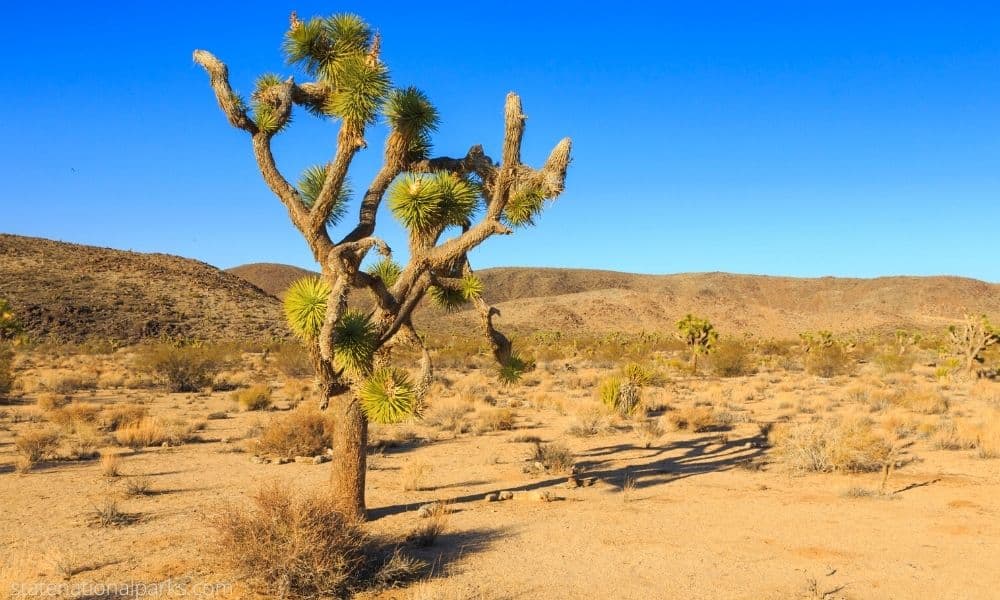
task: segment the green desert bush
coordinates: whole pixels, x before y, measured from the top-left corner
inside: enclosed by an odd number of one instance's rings
[[[830,378],[840,375],[846,375],[852,373],[856,363],[838,342],[827,346],[816,347],[807,353],[805,360],[805,369],[807,373],[824,378]]]
[[[737,377],[752,374],[753,370],[753,358],[750,348],[744,343],[738,340],[727,339],[718,343],[708,358],[708,365],[711,372],[715,375],[721,377]]]
[[[916,356],[911,353],[900,353],[892,351],[880,354],[875,357],[875,363],[881,370],[883,374],[906,373],[910,371],[916,362]]]
[[[256,411],[268,409],[272,403],[270,388],[265,384],[257,384],[248,388],[236,391],[232,394],[232,398],[244,411]]]
[[[233,352],[231,348],[222,345],[205,343],[187,343],[181,344],[162,342],[148,345],[140,349],[136,358],[136,367],[141,371],[151,375],[163,383],[173,392],[188,392],[197,391],[211,385],[216,375],[233,361]]]

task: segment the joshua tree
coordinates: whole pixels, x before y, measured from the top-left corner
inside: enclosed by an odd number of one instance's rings
[[[970,376],[975,375],[977,366],[983,363],[985,359],[983,354],[989,347],[1000,342],[1000,330],[993,326],[985,315],[975,316],[966,314],[963,325],[959,326],[949,326],[949,332],[956,352],[964,362],[965,371]]]
[[[482,300],[482,287],[467,259],[468,252],[492,236],[511,234],[515,228],[532,225],[546,202],[562,193],[572,145],[568,138],[558,143],[539,170],[521,163],[521,145],[526,123],[519,96],[511,92],[506,98],[504,138],[499,163],[485,154],[481,145],[472,146],[463,158],[430,157],[431,135],[438,127],[438,113],[424,93],[413,87],[394,88],[380,56],[380,37],[358,16],[343,14],[301,22],[293,12],[283,47],[289,65],[299,68],[310,81],[301,83],[269,73],[259,77],[248,103],[231,88],[226,64],[208,52],[196,49],[193,60],[207,71],[216,100],[231,125],[248,133],[257,165],[268,187],[281,200],[321,268],[321,277],[300,282],[286,293],[285,308],[292,328],[310,349],[325,409],[328,405],[337,420],[332,483],[347,515],[364,515],[365,462],[368,422],[396,422],[416,414],[432,377],[430,356],[410,317],[425,295],[447,308],[470,302],[477,309],[502,382],[513,382],[533,364],[513,351],[511,342],[493,326],[498,311]],[[336,147],[329,162],[307,169],[294,186],[277,167],[271,148],[272,139],[288,127],[295,108],[337,123]],[[381,116],[388,127],[381,168],[361,194],[356,221],[339,236],[332,233],[346,220],[350,194],[347,175],[357,153],[368,146],[365,133]],[[386,196],[391,211],[409,231],[408,263],[398,264],[386,242],[374,235],[378,210]],[[392,347],[404,344],[416,344],[422,356],[416,381],[391,364]],[[364,313],[347,305],[349,290],[367,290],[374,302],[374,309]],[[383,257],[366,271],[361,265],[373,248]]]
[[[696,373],[698,356],[702,354],[708,354],[718,339],[718,335],[713,326],[707,319],[703,319],[687,314],[684,318],[677,322],[678,337],[689,347],[691,353],[690,366],[692,373]]]

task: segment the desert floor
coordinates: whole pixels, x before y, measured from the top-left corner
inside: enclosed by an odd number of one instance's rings
[[[383,442],[370,459],[368,494],[371,532],[402,538],[422,522],[415,509],[428,502],[446,501],[451,511],[445,531],[432,546],[410,551],[432,564],[432,572],[406,587],[370,593],[374,598],[997,598],[1000,584],[1000,460],[993,459],[980,425],[980,444],[942,444],[942,423],[995,424],[1000,404],[1000,383],[939,381],[919,367],[913,373],[884,376],[866,364],[858,375],[828,379],[780,371],[726,379],[675,375],[645,390],[651,421],[665,424],[663,434],[644,441],[637,419],[612,418],[596,409],[595,384],[609,370],[562,362],[540,367],[521,388],[499,390],[482,371],[444,371],[422,422],[372,429],[373,443]],[[153,389],[129,389],[106,375],[126,360],[120,356],[33,357],[22,366],[22,396],[0,408],[0,543],[6,562],[4,580],[16,597],[45,597],[35,583],[57,584],[48,592],[70,596],[86,582],[226,584],[213,598],[241,597],[243,590],[220,566],[208,517],[226,502],[244,502],[262,484],[275,479],[307,491],[327,485],[330,465],[255,461],[247,441],[271,420],[287,415],[294,385],[260,367],[260,356],[247,358],[246,376],[268,379],[276,393],[272,411],[240,411],[228,392],[171,394]],[[101,450],[121,453],[121,476],[105,477],[99,460],[43,460],[24,473],[15,471],[17,437],[48,422],[46,410],[35,405],[54,379],[85,370],[100,373],[97,389],[71,392],[73,403],[133,403],[170,422],[199,423],[201,441],[135,451],[106,444]],[[883,488],[883,473],[801,472],[773,455],[765,424],[825,422],[846,414],[861,415],[896,444],[898,462]],[[566,474],[532,469],[533,438],[566,445],[573,453],[579,478],[595,478],[593,485],[569,487]],[[903,388],[930,390],[948,400],[947,410],[915,411],[889,404],[873,405],[873,397]],[[671,416],[697,406],[711,410],[716,424],[699,433],[670,426]],[[117,497],[129,521],[110,528],[93,524],[93,510],[109,497]],[[498,406],[512,408],[514,428],[488,431],[477,423]],[[128,480],[145,476],[152,485],[145,495],[124,495]],[[485,502],[484,495],[504,490],[515,493],[511,501]],[[593,435],[570,435],[584,425]],[[549,491],[550,501],[539,500],[537,491]]]

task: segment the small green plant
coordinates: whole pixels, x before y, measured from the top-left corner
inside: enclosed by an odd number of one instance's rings
[[[178,343],[160,342],[143,347],[137,354],[136,365],[139,370],[152,375],[167,385],[171,392],[191,392],[200,390],[211,385],[216,375],[232,361],[232,351],[227,347],[202,342]]]
[[[745,343],[734,339],[724,339],[716,345],[709,358],[709,368],[714,375],[721,377],[737,377],[753,373],[752,355],[751,351]]]
[[[699,355],[707,355],[713,348],[718,339],[718,334],[714,327],[708,320],[697,317],[688,313],[684,318],[677,322],[678,337],[683,341],[690,351],[689,368],[693,374],[697,373],[698,359]]]
[[[805,354],[805,368],[807,373],[824,378],[829,378],[850,373],[855,365],[849,353],[849,347],[835,338],[830,331],[820,331],[816,333],[807,332],[799,335],[802,342],[802,349]]]
[[[623,416],[629,416],[635,413],[641,403],[642,397],[642,388],[652,380],[652,372],[638,364],[632,363],[622,368],[621,372],[604,380],[599,389],[599,396],[602,403],[609,409]]]
[[[272,403],[270,388],[265,384],[257,384],[248,388],[236,391],[232,396],[233,400],[245,411],[258,411],[268,409]]]

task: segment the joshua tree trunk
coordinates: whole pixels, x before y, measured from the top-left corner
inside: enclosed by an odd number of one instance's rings
[[[691,351],[691,356],[689,362],[689,367],[692,374],[697,374],[698,354],[697,350],[693,348]]]
[[[546,203],[562,193],[572,145],[568,137],[557,144],[541,168],[531,168],[520,160],[526,118],[518,96],[510,92],[505,103],[503,143],[499,162],[488,157],[479,145],[472,146],[464,157],[430,157],[431,133],[438,128],[437,112],[424,93],[415,88],[392,89],[387,69],[380,58],[381,39],[357,15],[339,15],[302,22],[293,12],[284,45],[287,59],[316,80],[301,83],[269,73],[260,77],[248,103],[231,89],[227,65],[208,52],[197,49],[193,59],[206,70],[218,104],[231,124],[249,134],[262,179],[286,207],[293,225],[300,231],[321,268],[322,277],[299,280],[285,294],[285,313],[293,330],[309,347],[321,392],[321,408],[329,407],[335,416],[332,485],[346,515],[364,517],[367,422],[394,423],[419,414],[432,374],[430,354],[410,321],[412,313],[426,295],[447,308],[473,302],[481,315],[502,383],[512,383],[534,364],[514,353],[509,340],[493,327],[492,318],[498,313],[481,299],[482,283],[474,276],[466,255],[493,235],[512,235],[514,228],[532,225]],[[295,107],[340,123],[333,156],[327,163],[306,169],[297,186],[288,181],[276,163],[271,148],[272,137],[287,129]],[[381,168],[359,195],[356,224],[339,238],[330,236],[346,215],[351,196],[347,174],[357,153],[368,147],[365,130],[382,116],[389,127]],[[409,262],[403,266],[392,261],[392,250],[375,233],[378,209],[387,196],[390,210],[409,231]],[[415,383],[407,371],[391,365],[391,348],[399,343],[414,344],[422,354]],[[351,289],[369,292],[375,308],[365,313],[347,306]],[[361,266],[373,248],[383,257],[365,271]]]
[[[331,484],[341,511],[354,518],[361,519],[365,517],[365,492],[368,422],[357,400],[348,394],[331,399],[331,406],[335,419],[335,431],[333,449],[335,459],[332,464]]]

